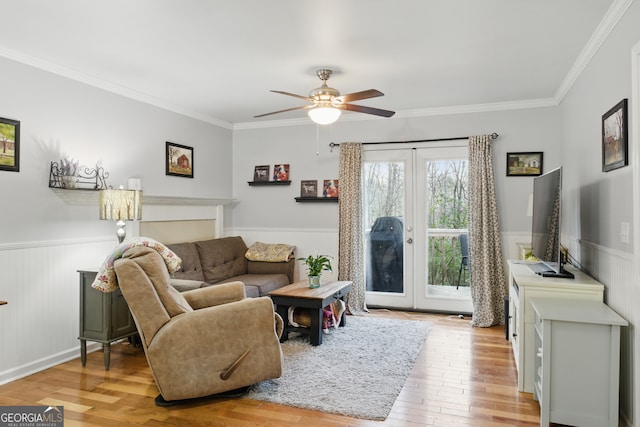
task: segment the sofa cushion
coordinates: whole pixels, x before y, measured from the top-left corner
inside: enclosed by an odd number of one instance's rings
[[[181,268],[172,274],[172,278],[179,279],[204,281],[204,277],[198,252],[194,243],[178,243],[176,244],[171,244],[165,245],[171,250],[182,260]]]
[[[251,298],[256,298],[260,296],[260,292],[258,287],[254,286],[249,286],[245,285],[245,291],[246,297]]]
[[[245,274],[232,277],[223,282],[239,281],[243,282],[247,290],[247,296],[255,297],[253,295],[249,295],[250,293],[249,288],[255,287],[258,291],[258,296],[268,296],[269,292],[290,284],[286,274]]]
[[[272,244],[259,242],[255,242],[251,247],[249,247],[245,255],[246,258],[251,261],[274,262],[287,262],[293,255],[295,246],[283,244]]]
[[[294,279],[295,260],[293,258],[286,262],[268,262],[252,261],[248,263],[247,274],[263,275],[266,274],[286,274],[288,277],[288,283],[293,283]]]
[[[204,276],[204,280],[208,283],[213,284],[223,281],[227,282],[232,281],[233,277],[246,274],[248,261],[244,256],[248,248],[240,236],[235,236],[195,242]]]

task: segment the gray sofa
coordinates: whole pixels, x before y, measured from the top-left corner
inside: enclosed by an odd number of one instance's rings
[[[171,284],[180,291],[184,291],[196,288],[237,281],[244,282],[247,297],[254,297],[265,296],[273,290],[292,283],[294,279],[295,259],[292,255],[287,262],[274,262],[250,261],[244,256],[248,249],[242,238],[236,236],[201,241],[165,245],[182,259],[182,269],[172,274]]]

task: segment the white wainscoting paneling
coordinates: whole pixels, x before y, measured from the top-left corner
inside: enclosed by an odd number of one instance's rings
[[[74,358],[79,358],[79,277],[77,270],[99,267],[108,254],[117,244],[115,236],[86,240],[71,240],[0,245],[0,298],[9,302],[0,308],[0,385]]]

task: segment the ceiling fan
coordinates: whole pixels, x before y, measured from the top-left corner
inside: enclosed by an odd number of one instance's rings
[[[319,78],[323,82],[321,86],[310,91],[309,96],[304,96],[282,91],[272,90],[272,92],[295,97],[307,101],[307,105],[300,106],[254,116],[254,118],[258,118],[274,114],[301,109],[308,109],[308,114],[313,121],[319,124],[329,124],[335,122],[339,117],[342,110],[345,110],[369,114],[385,117],[392,117],[396,112],[381,109],[352,104],[349,102],[383,96],[383,93],[375,89],[366,90],[343,95],[336,89],[327,86],[327,82],[333,71],[329,69],[319,69],[316,73]]]

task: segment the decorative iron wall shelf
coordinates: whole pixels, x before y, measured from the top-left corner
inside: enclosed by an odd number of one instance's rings
[[[102,167],[91,168],[87,167],[81,168],[78,172],[73,175],[68,176],[64,175],[63,170],[57,162],[51,162],[49,184],[50,188],[70,189],[91,190],[96,190],[107,189],[106,178],[109,178],[109,173],[104,171]]]
[[[248,182],[249,186],[260,186],[281,185],[290,185],[292,181],[288,180],[290,181],[250,181]]]
[[[296,202],[331,202],[338,203],[339,199],[340,198],[334,197],[297,197],[295,198]]]

